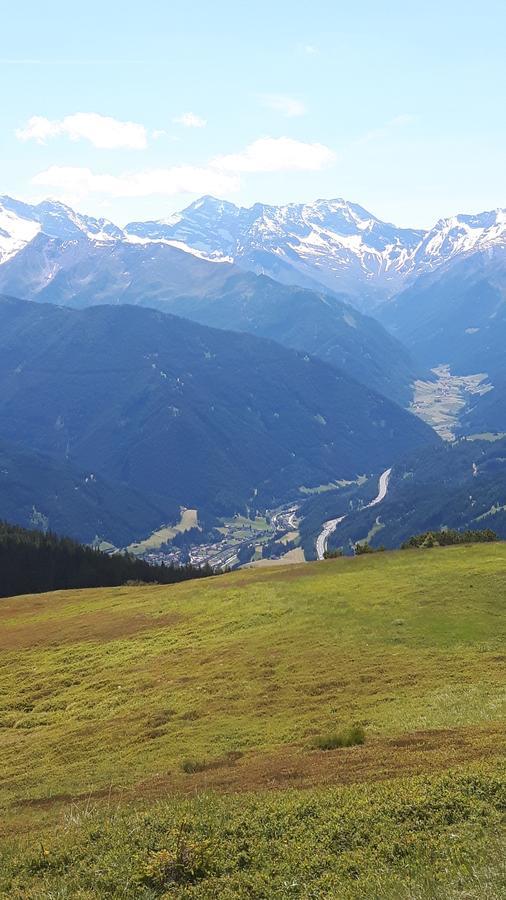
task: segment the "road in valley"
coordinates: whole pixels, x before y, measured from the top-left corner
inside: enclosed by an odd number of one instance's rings
[[[328,520],[323,523],[322,530],[318,536],[316,542],[316,552],[318,560],[322,560],[327,549],[328,539],[330,535],[334,532],[339,523],[345,519],[346,515],[337,518]],[[372,501],[362,509],[370,508],[380,503],[385,497],[387,493],[390,476],[392,469],[391,467],[381,473],[378,484],[378,494]]]
[[[387,494],[389,481],[392,468],[390,467],[382,473],[379,479],[378,488],[378,493],[376,497],[364,508],[369,508],[374,506],[381,502]]]
[[[323,559],[327,548],[328,537],[334,532],[338,524],[346,518],[346,515],[324,522],[322,530],[318,536],[316,542],[316,547],[317,559],[319,560]]]

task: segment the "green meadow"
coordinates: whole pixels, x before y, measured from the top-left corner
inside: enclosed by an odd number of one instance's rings
[[[16,597],[0,603],[0,735],[3,862],[0,868],[0,896],[25,898],[283,897],[503,897],[506,890],[504,863],[506,662],[505,639],[506,545],[501,543],[381,554],[302,565],[246,570],[211,579],[166,586],[136,586]]]

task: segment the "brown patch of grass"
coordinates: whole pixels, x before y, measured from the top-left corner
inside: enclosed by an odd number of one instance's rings
[[[12,833],[31,830],[41,817],[16,816],[14,809],[37,810],[51,815],[47,823],[54,822],[55,811],[80,801],[94,801],[98,805],[111,799],[122,803],[155,802],[163,798],[212,790],[223,793],[282,790],[287,787],[302,789],[380,782],[401,777],[438,774],[488,760],[491,765],[502,765],[506,748],[504,729],[500,723],[482,728],[439,729],[414,732],[387,739],[376,738],[363,745],[342,748],[336,753],[306,749],[293,745],[283,747],[272,753],[263,753],[232,751],[221,758],[202,760],[194,771],[175,770],[159,773],[129,786],[113,784],[107,788],[78,793],[65,793],[19,800],[12,804],[11,811],[1,832]]]
[[[506,735],[501,724],[481,728],[440,729],[414,732],[387,739],[372,739],[366,744],[340,748],[338,753],[304,749],[299,746],[286,746],[273,753],[230,753],[218,759],[205,760],[201,770],[185,775],[183,780],[177,772],[161,774],[139,782],[130,789],[132,795],[153,799],[173,793],[183,793],[211,789],[228,792],[242,792],[280,788],[288,781],[298,787],[307,788],[323,785],[343,785],[362,782],[373,782],[403,776],[437,773],[487,758],[491,760],[503,757],[506,752]]]
[[[115,613],[105,610],[98,610],[93,613],[87,612],[86,616],[78,616],[41,622],[24,622],[0,630],[0,650],[6,651],[37,647],[57,646],[91,641],[103,643],[125,638],[149,630],[156,630],[178,624],[183,620],[183,616],[175,612],[171,612],[154,617],[140,613],[116,609]]]
[[[65,805],[85,801],[98,801],[122,794],[123,792],[121,788],[116,788],[112,787],[99,789],[83,793],[72,794],[66,793],[55,794],[47,797],[31,798],[21,799],[12,803],[14,807],[28,808],[49,809],[55,806]]]

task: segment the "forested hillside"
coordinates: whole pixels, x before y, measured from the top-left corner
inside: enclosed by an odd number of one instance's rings
[[[253,504],[263,510],[296,494],[301,485],[316,485],[387,465],[415,446],[440,442],[434,432],[418,419],[336,369],[308,355],[250,335],[217,330],[156,311],[125,306],[99,306],[80,311],[4,298],[0,303],[0,414],[4,438],[114,483],[125,485],[165,512],[160,523],[178,521],[181,506],[197,509],[203,518],[238,512]]]
[[[349,487],[343,492],[337,491],[313,498],[309,507],[305,541],[309,551],[314,545],[310,539],[308,525],[313,522],[316,529],[318,519],[347,515],[329,539],[329,548],[343,547],[346,552],[352,552],[354,542],[368,540],[373,547],[383,545],[389,548],[398,547],[413,535],[445,528],[472,531],[490,529],[506,539],[506,437],[499,435],[487,435],[482,437],[442,443],[438,446],[411,453],[393,467],[386,497],[379,505],[371,508],[363,508],[375,490],[368,485],[359,488]]]
[[[92,548],[83,546],[72,540],[36,530],[28,530],[0,521],[0,598],[20,594],[37,593],[62,589],[100,587],[120,585],[128,581],[151,582],[168,584],[192,578],[204,577],[212,573],[208,568],[151,566],[144,562],[122,554],[108,555]]]
[[[123,547],[153,531],[165,520],[166,509],[156,499],[150,500],[127,485],[107,480],[93,472],[80,470],[69,462],[35,451],[29,447],[0,440],[0,519],[28,528],[35,527],[69,536],[85,543],[106,539],[117,547]]]

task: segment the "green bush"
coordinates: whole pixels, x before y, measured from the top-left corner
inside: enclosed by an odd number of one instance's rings
[[[172,885],[179,885],[192,884],[205,878],[213,873],[213,865],[209,842],[202,840],[198,841],[190,835],[185,834],[184,826],[171,834],[168,842],[171,848],[151,852],[140,878],[140,882],[156,890],[168,888]]]
[[[361,725],[355,724],[338,732],[331,733],[317,737],[313,745],[318,749],[326,751],[344,747],[348,747],[356,745],[362,745],[365,741],[365,730]]]
[[[209,767],[209,763],[204,760],[188,759],[182,760],[181,767],[182,771],[188,774],[196,773],[204,771]]]
[[[354,547],[354,552],[356,556],[360,555],[374,552],[373,548],[370,545],[367,541],[362,541],[364,542],[356,543]]]
[[[474,530],[467,530],[463,532],[453,529],[446,529],[439,531],[429,531],[416,535],[411,536],[409,539],[401,544],[401,549],[421,548],[425,549],[437,546],[449,546],[459,544],[493,542],[499,540],[497,535],[492,529]]]

